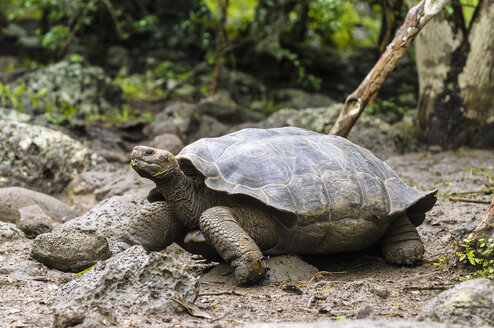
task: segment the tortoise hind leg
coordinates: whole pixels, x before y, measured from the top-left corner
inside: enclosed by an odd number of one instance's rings
[[[257,222],[262,226],[262,220],[258,217],[243,217],[243,214],[249,215],[248,211],[241,212],[237,209],[221,206],[215,206],[203,212],[199,220],[200,228],[206,239],[218,252],[225,261],[230,262],[235,274],[236,281],[241,284],[250,284],[255,283],[261,280],[266,270],[265,264],[262,260],[263,255],[259,247],[251,236],[256,234],[255,231],[250,231],[250,236],[242,227],[241,223],[246,221]],[[249,230],[249,224],[245,227]],[[266,234],[261,235],[266,237]]]
[[[388,262],[393,264],[413,266],[423,259],[424,247],[416,229],[407,216],[396,219],[395,221],[388,230],[382,240],[382,247],[383,255]]]

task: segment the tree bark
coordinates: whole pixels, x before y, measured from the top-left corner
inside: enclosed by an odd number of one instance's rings
[[[378,61],[358,87],[352,94],[347,97],[344,107],[340,113],[338,118],[331,130],[330,134],[338,135],[343,137],[347,137],[351,129],[365,108],[371,98],[376,95],[385,79],[396,66],[398,61],[404,54],[409,47],[419,32],[434,16],[438,14],[448,0],[422,0],[420,3],[410,9],[403,24],[394,39],[388,46]]]
[[[431,21],[417,38],[416,54],[419,79],[419,105],[418,124],[423,138],[427,143],[440,145],[445,149],[454,149],[464,146],[494,146],[494,33],[494,0],[480,0],[471,23],[466,26],[459,0],[453,0],[453,15],[447,19],[440,15]]]

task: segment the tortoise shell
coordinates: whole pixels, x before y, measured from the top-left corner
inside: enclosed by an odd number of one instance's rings
[[[328,135],[293,127],[265,129],[247,128],[221,137],[201,139],[185,147],[177,157],[180,165],[187,175],[192,165],[204,178],[204,183],[211,189],[232,194],[242,194],[250,196],[275,209],[293,213],[300,217],[317,217],[328,214],[330,219],[375,217],[399,215],[407,212],[413,224],[417,226],[423,222],[425,209],[430,206],[423,200],[431,197],[436,193],[415,190],[402,182],[394,171],[384,162],[376,157],[369,151],[341,137]]]

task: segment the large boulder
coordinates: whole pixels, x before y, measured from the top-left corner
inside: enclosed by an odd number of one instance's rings
[[[105,262],[101,262],[95,267],[79,276],[53,293],[51,297],[54,303],[55,327],[73,326],[84,322],[89,313],[95,310],[115,318],[128,320],[137,317],[159,314],[171,314],[184,311],[183,307],[176,302],[192,303],[196,300],[199,290],[199,284],[193,276],[185,270],[180,262],[166,252],[153,252],[149,254],[140,246],[134,246],[117,255]]]
[[[51,194],[61,192],[77,173],[83,171],[91,163],[91,154],[87,148],[79,142],[60,132],[39,126],[16,122],[0,121],[0,187],[13,186],[21,186]]]
[[[103,115],[107,116],[118,115],[120,111],[120,106],[123,102],[123,94],[121,88],[112,82],[111,78],[106,75],[101,67],[93,66],[86,66],[81,63],[64,61],[51,65],[24,76],[25,85],[26,89],[30,89],[33,94],[41,92],[46,94],[42,100],[66,108],[76,108],[74,115],[77,118],[83,119],[90,115]],[[28,99],[24,104],[29,104]]]
[[[471,325],[475,327],[494,326],[494,282],[485,278],[468,280],[461,283],[451,289],[441,293],[428,303],[418,316],[420,320],[460,324],[463,325]]]
[[[120,168],[113,171],[102,171],[90,170],[80,173],[71,181],[67,188],[72,194],[81,195],[93,194],[98,201],[115,196],[128,195],[134,195],[140,198],[144,198],[150,190],[155,187],[154,183],[147,179],[143,179],[132,169],[128,167],[124,168]]]
[[[20,219],[20,209],[31,206],[39,206],[44,213],[52,220],[56,222],[64,222],[73,218],[77,215],[69,206],[55,198],[45,194],[20,187],[8,187],[4,188],[0,188],[0,221],[15,223]]]
[[[93,264],[100,260],[108,257],[110,252],[115,253],[122,251],[121,241],[130,234],[129,230],[132,220],[141,218],[151,212],[164,210],[160,207],[160,202],[150,203],[146,200],[132,195],[117,196],[103,200],[96,206],[85,214],[61,225],[58,230],[38,236],[33,242],[31,254],[34,258],[48,266],[64,271],[72,271],[76,272]]]

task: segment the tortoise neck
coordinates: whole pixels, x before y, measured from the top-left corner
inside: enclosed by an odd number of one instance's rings
[[[167,174],[155,182],[160,192],[169,203],[173,211],[179,218],[183,225],[190,229],[197,229],[199,226],[199,217],[205,210],[213,205],[213,200],[214,196],[212,192],[205,187],[203,183],[199,183],[186,176],[178,167],[170,170]]]

